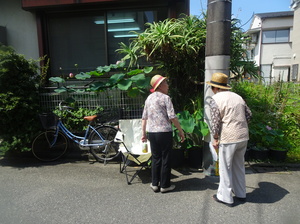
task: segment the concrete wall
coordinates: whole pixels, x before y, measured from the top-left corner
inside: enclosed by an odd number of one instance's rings
[[[15,49],[17,53],[22,54],[28,59],[38,59],[39,57],[38,43],[37,30],[35,15],[29,12],[23,10],[21,6],[21,0],[0,0],[0,26],[6,27],[6,37],[7,45],[11,46]]]

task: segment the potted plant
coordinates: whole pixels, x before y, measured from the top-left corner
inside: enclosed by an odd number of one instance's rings
[[[179,143],[177,134],[176,130],[174,135],[176,142],[177,147],[179,145],[181,149],[183,149],[187,158],[190,167],[194,168],[198,168],[198,169],[202,167],[202,157],[203,141],[203,137],[207,135],[209,131],[208,127],[203,118],[203,111],[203,109],[196,110],[192,113],[186,110],[179,113],[177,115],[182,128],[185,133],[185,137],[186,139],[183,143]]]
[[[270,158],[277,161],[284,161],[286,156],[287,150],[289,146],[286,142],[284,138],[284,134],[281,130],[277,129],[274,129],[268,125],[266,125],[262,123],[257,123],[259,124],[252,124],[249,128],[250,136],[250,140],[252,145],[251,150],[252,150],[251,154],[253,159],[264,160]]]

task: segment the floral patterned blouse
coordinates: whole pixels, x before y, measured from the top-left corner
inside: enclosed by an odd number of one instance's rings
[[[176,118],[176,116],[171,99],[169,96],[160,92],[155,92],[151,94],[150,94],[147,99],[146,99],[142,117],[143,120],[147,120],[147,126],[146,128],[147,132],[172,132],[172,127],[170,119],[172,119]]]

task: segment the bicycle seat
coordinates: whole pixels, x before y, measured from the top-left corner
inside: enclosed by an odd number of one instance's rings
[[[86,116],[85,115],[84,120],[91,121],[95,120],[98,116],[97,115],[94,115],[90,116]]]

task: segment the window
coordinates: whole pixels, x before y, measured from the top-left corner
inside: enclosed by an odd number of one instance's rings
[[[289,42],[289,30],[275,30],[271,31],[263,31],[263,43],[278,43]]]
[[[48,25],[48,41],[51,72],[51,76],[59,76],[73,72],[82,71],[84,72],[93,70],[100,66],[116,63],[123,56],[116,54],[116,49],[120,48],[119,43],[122,42],[128,45],[130,38],[137,36],[132,31],[139,33],[145,31],[145,23],[162,20],[168,18],[168,11],[166,7],[154,10],[142,10],[120,11],[110,11],[85,14],[66,13],[62,14],[57,13],[48,15],[47,19]],[[79,65],[76,68],[75,64]]]

